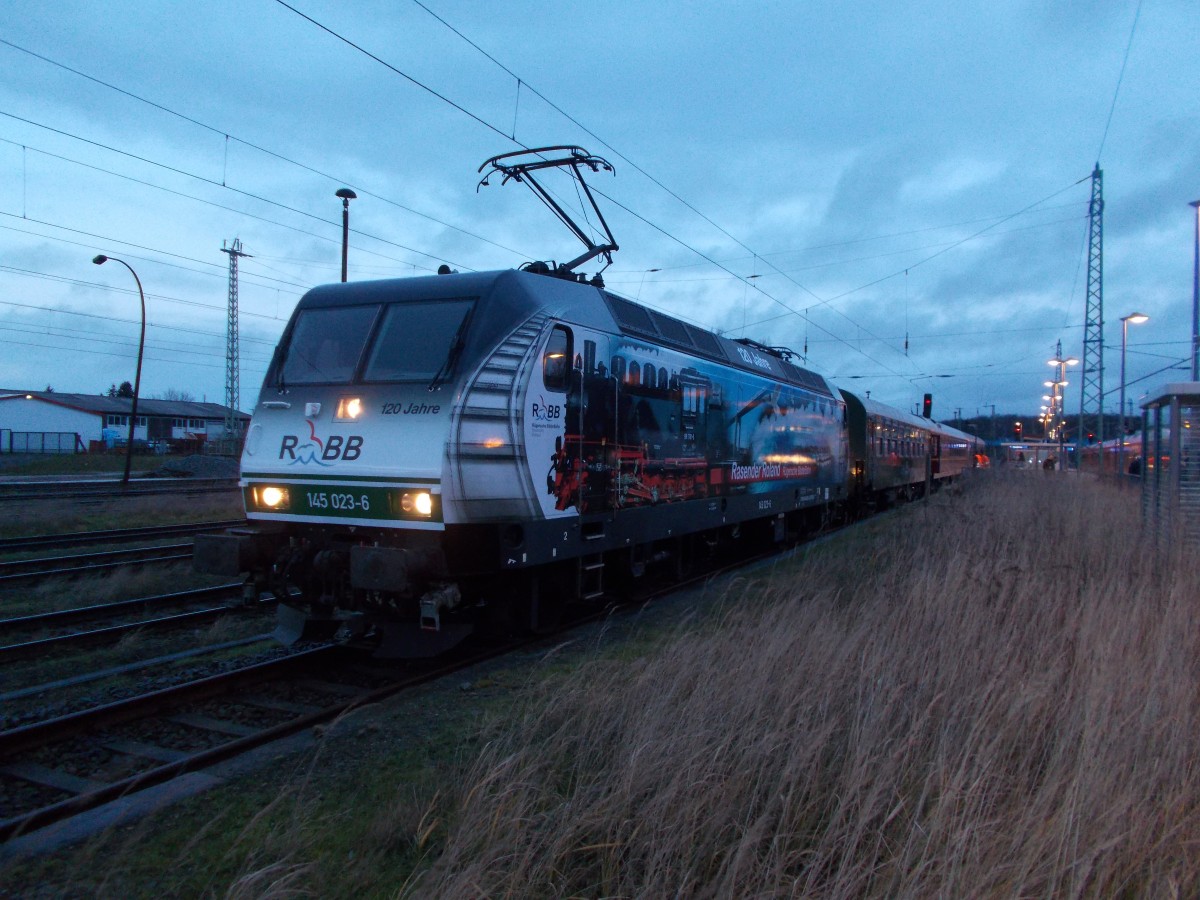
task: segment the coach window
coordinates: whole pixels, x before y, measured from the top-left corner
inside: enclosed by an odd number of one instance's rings
[[[625,359],[618,355],[614,355],[611,359],[611,364],[610,373],[616,380],[620,381],[624,379],[625,371]]]
[[[568,385],[569,362],[572,357],[571,332],[563,326],[555,326],[545,348],[543,362],[543,383],[548,390],[565,391]]]
[[[629,365],[628,374],[628,383],[631,385],[639,385],[641,381],[641,369],[639,364],[635,361],[631,361]]]

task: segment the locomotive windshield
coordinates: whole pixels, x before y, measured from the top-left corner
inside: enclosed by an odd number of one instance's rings
[[[370,306],[302,310],[295,323],[283,362],[279,380],[286,385],[309,384],[346,383],[352,380],[379,306]]]
[[[279,381],[286,385],[351,383],[365,354],[362,381],[440,380],[449,373],[462,347],[469,315],[475,303],[471,298],[391,304],[384,307],[381,317],[379,305],[352,307],[302,309],[297,318],[283,359]],[[379,327],[374,329],[376,320],[382,318]]]
[[[369,354],[363,377],[365,381],[429,380],[446,376],[462,346],[467,321],[474,304],[471,298],[394,304],[386,307],[382,323]]]

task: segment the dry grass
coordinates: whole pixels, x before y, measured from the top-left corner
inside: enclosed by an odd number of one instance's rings
[[[49,577],[7,589],[0,597],[0,616],[12,617],[107,603],[201,587],[214,586],[229,582],[229,578],[195,573],[188,561],[168,564],[120,568],[72,578]]]
[[[130,527],[187,523],[241,518],[245,515],[241,497],[237,490],[190,496],[183,494],[125,498],[115,497],[97,501],[81,501],[77,499],[7,501],[2,505],[3,519],[0,523],[0,537],[17,537]]]
[[[66,896],[593,897],[1187,897],[1200,895],[1200,776],[1195,749],[1200,715],[1200,578],[1190,557],[1165,558],[1138,543],[1136,496],[1084,479],[1033,473],[986,479],[958,497],[939,496],[872,521],[770,571],[735,582],[685,625],[592,649],[558,647],[543,666],[503,677],[532,686],[515,697],[499,688],[489,703],[456,689],[412,701],[408,712],[327,742],[298,771],[281,762],[280,776],[201,796],[185,810],[100,837],[68,855],[0,872],[0,883],[61,887]]]
[[[726,600],[719,627],[691,627],[656,652],[634,660],[597,659],[553,683],[486,747],[447,812],[452,822],[441,857],[410,889],[413,896],[811,896],[834,897],[1021,896],[1195,896],[1200,893],[1200,789],[1196,753],[1200,651],[1197,575],[1189,560],[1163,558],[1138,542],[1133,493],[1121,496],[1100,484],[1039,474],[993,482],[958,498],[939,498],[843,542]]]

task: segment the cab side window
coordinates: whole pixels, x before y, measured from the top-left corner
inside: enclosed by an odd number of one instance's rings
[[[567,390],[570,361],[572,359],[571,332],[563,326],[555,326],[545,348],[543,359],[543,381],[546,388],[550,390],[563,391]]]

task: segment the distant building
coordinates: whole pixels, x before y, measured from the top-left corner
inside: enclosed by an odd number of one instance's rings
[[[72,452],[104,449],[128,440],[132,398],[36,391],[0,391],[0,452]],[[190,445],[193,450],[205,442],[224,437],[227,408],[221,404],[189,401],[139,399],[133,440],[150,442],[160,450]],[[243,434],[250,419],[249,415],[238,412],[237,419]]]

